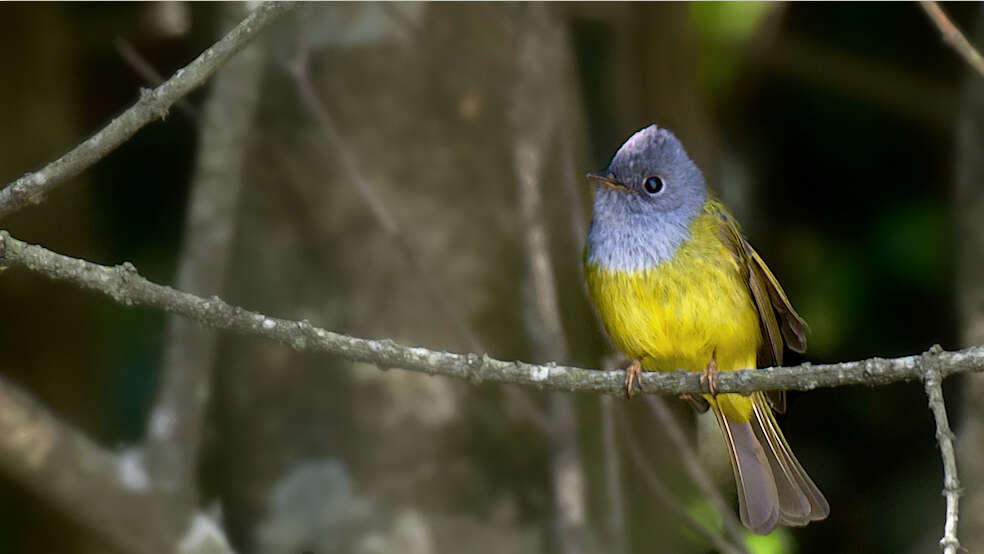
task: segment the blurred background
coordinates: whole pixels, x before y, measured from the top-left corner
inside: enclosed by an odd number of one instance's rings
[[[984,276],[977,264],[984,220],[980,188],[984,93],[980,79],[947,47],[916,3],[498,4],[330,4],[305,7],[282,20],[208,85],[46,200],[2,221],[14,237],[102,264],[132,263],[149,279],[283,318],[300,319],[343,333],[499,358],[603,367],[613,354],[586,300],[580,264],[592,193],[582,174],[603,167],[624,139],[651,122],[674,129],[812,327],[807,354],[786,361],[828,362],[917,354],[938,343],[948,350],[983,342]],[[652,476],[695,521],[720,534],[721,517],[685,470],[686,462],[647,403],[484,385],[363,366],[248,337],[204,333],[186,324],[206,354],[184,353],[207,394],[190,444],[193,498],[222,527],[238,552],[409,552],[718,552],[653,491]],[[0,182],[5,183],[57,157],[134,102],[140,90],[188,63],[245,15],[242,4],[5,4],[0,5]],[[922,385],[910,383],[791,393],[788,413],[780,417],[787,438],[832,505],[829,520],[746,542],[752,552],[927,552],[935,549],[943,528],[942,468]],[[140,451],[172,366],[182,360],[181,324],[154,310],[128,307],[17,268],[0,273],[0,375],[112,454]],[[78,518],[84,507],[51,501],[43,484],[0,471],[0,552],[113,552],[122,547]],[[736,511],[733,479],[717,433],[681,402],[666,403],[728,507]],[[984,443],[967,438],[980,407],[970,380],[958,376],[944,385],[961,459],[984,459]],[[974,509],[977,470],[966,464],[961,538],[971,552],[984,527],[984,512]],[[979,3],[943,6],[971,39],[984,22]],[[193,213],[210,181],[221,186],[224,209]],[[204,241],[195,221],[229,231],[217,241]]]

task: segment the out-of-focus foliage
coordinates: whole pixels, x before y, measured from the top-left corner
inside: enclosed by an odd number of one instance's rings
[[[694,31],[699,41],[700,49],[697,69],[701,84],[711,95],[720,95],[727,94],[737,78],[746,53],[744,49],[747,42],[755,39],[754,34],[762,32],[763,24],[772,12],[783,9],[782,4],[766,2],[698,2],[689,5]]]

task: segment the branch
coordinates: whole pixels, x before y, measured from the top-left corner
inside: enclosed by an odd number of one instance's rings
[[[984,77],[984,59],[958,28],[952,22],[935,1],[921,0],[920,6],[941,33],[944,41],[948,44],[980,75]]]
[[[398,368],[465,379],[474,382],[514,383],[552,390],[617,394],[624,394],[624,372],[586,369],[549,363],[541,365],[495,359],[483,354],[459,354],[401,345],[387,339],[375,340],[353,337],[315,327],[308,322],[279,319],[231,305],[214,296],[207,299],[151,282],[140,276],[130,263],[109,267],[54,253],[44,248],[17,240],[4,231],[0,231],[0,266],[20,267],[103,294],[126,306],[146,306],[181,315],[207,326],[278,341],[301,351],[326,353],[384,368]],[[903,381],[921,380],[924,376],[923,360],[920,354],[896,358],[878,358],[833,364],[804,364],[788,367],[723,372],[718,376],[717,392],[748,393],[763,390],[803,390],[850,385],[883,385]],[[677,371],[648,373],[640,388],[643,393],[670,395],[707,393],[697,372]],[[941,380],[958,373],[984,371],[984,347],[977,346],[953,352],[941,351],[936,357]]]
[[[937,355],[942,350],[935,347],[924,355],[925,377],[924,384],[930,408],[933,413],[936,424],[936,437],[939,444],[944,470],[944,487],[943,494],[946,500],[944,534],[939,543],[944,554],[956,554],[961,548],[957,537],[958,511],[960,492],[953,442],[954,435],[949,426],[941,384],[942,377],[938,367]]]
[[[163,76],[142,56],[130,42],[123,38],[117,37],[113,43],[119,55],[134,71],[139,76],[149,85],[155,87],[160,86],[165,80]],[[186,98],[181,98],[175,103],[179,109],[192,121],[197,124],[200,124],[200,117],[197,111]]]
[[[56,160],[37,171],[24,175],[0,191],[0,220],[26,205],[40,203],[48,193],[68,179],[77,175],[110,153],[150,122],[164,117],[175,102],[204,83],[228,59],[243,48],[282,15],[294,7],[294,3],[263,3],[222,39],[174,74],[170,79],[152,90],[142,88],[139,100],[132,106],[93,135]]]
[[[199,148],[186,216],[182,250],[177,273],[177,283],[182,289],[204,294],[221,292],[226,279],[228,261],[236,228],[236,215],[244,179],[243,167],[259,99],[266,54],[262,44],[256,44],[246,49],[222,69],[211,86],[200,127]],[[218,347],[216,331],[202,332],[198,326],[184,318],[173,316],[167,320],[166,340],[158,396],[148,423],[147,442],[147,465],[158,485],[176,494],[186,503],[185,509],[196,506],[195,477],[212,382],[212,370]],[[242,4],[225,4],[222,20],[237,21],[247,8]]]

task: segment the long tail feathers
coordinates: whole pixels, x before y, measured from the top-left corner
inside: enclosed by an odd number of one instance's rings
[[[781,432],[763,395],[757,392],[752,399],[753,417],[744,422],[730,419],[714,404],[714,411],[728,447],[738,491],[740,516],[743,524],[756,534],[769,534],[777,524],[799,526],[826,518],[829,513],[829,505],[819,490],[796,459]]]
[[[779,520],[777,488],[766,455],[755,436],[750,422],[738,422],[728,419],[716,405],[714,411],[724,435],[729,451],[738,491],[740,517],[744,525],[756,534],[767,534],[775,527]]]
[[[753,397],[753,408],[755,413],[756,431],[760,442],[766,450],[780,494],[780,524],[798,526],[805,525],[810,522],[825,519],[829,514],[829,505],[825,498],[796,458],[782,433],[764,396],[760,392]],[[789,504],[788,508],[783,505],[784,499]],[[787,494],[783,494],[783,488],[788,489]]]

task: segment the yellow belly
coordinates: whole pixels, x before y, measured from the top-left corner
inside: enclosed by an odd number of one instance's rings
[[[756,367],[756,353],[762,339],[755,306],[736,262],[717,232],[719,223],[711,215],[700,215],[691,224],[692,237],[678,248],[672,259],[649,268],[633,271],[607,269],[590,262],[586,263],[585,274],[589,291],[598,313],[615,345],[631,358],[641,358],[644,369],[652,371],[704,370],[715,350],[719,371]],[[748,398],[737,395],[721,395],[732,398],[719,398],[723,410],[733,419],[746,420],[751,414],[751,404]]]

